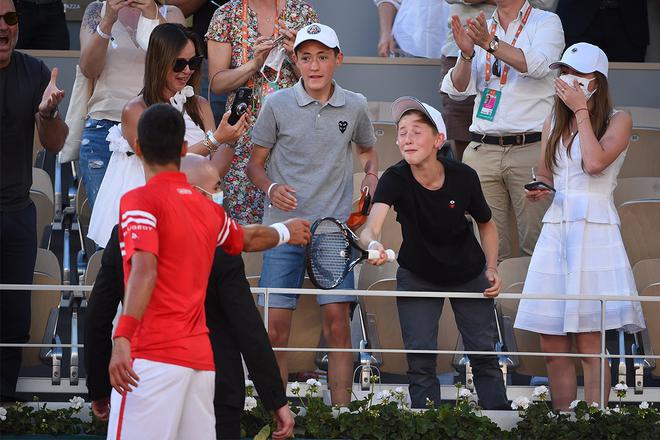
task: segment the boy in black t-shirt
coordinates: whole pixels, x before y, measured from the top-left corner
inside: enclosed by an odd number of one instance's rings
[[[390,206],[394,207],[404,236],[398,259],[397,291],[436,291],[481,292],[489,299],[450,299],[458,327],[467,351],[493,351],[496,339],[496,328],[493,299],[500,293],[501,281],[497,272],[498,236],[476,172],[466,165],[436,156],[446,137],[442,116],[436,109],[411,97],[401,97],[392,106],[393,119],[397,122],[397,144],[404,159],[387,170],[380,179],[374,197],[374,203],[365,228],[361,234],[361,243],[371,249],[381,250],[381,258],[370,263],[383,264],[386,260],[383,246],[377,240]],[[406,349],[424,350],[437,349],[438,322],[442,311],[444,298],[397,298],[397,306]],[[502,375],[496,355],[470,355],[481,406],[485,409],[509,409]],[[436,354],[408,354],[410,393],[413,407],[424,408],[427,398],[440,404],[440,386],[436,376]],[[478,244],[465,217],[467,211],[478,223],[483,249]]]

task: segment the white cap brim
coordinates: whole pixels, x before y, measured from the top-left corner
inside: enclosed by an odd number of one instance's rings
[[[425,114],[434,124],[438,132],[446,136],[446,127],[444,121],[440,112],[433,107],[413,97],[405,96],[406,97],[401,97],[394,101],[391,108],[393,121],[398,124],[399,121],[405,112],[412,110],[418,110]]]

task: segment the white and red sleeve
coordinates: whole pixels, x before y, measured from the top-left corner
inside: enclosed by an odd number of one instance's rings
[[[238,255],[243,249],[243,231],[242,227],[229,217],[222,207],[216,205],[216,210],[221,220],[221,224],[220,231],[217,238],[217,246],[220,246],[228,255]]]
[[[151,200],[139,192],[131,191],[123,196],[120,203],[120,230],[119,234],[121,254],[124,261],[129,263],[131,258],[136,251],[143,251],[151,253],[158,256],[159,243],[158,234],[158,212],[157,208]]]

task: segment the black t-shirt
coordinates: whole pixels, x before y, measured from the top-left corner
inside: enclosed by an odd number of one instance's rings
[[[16,211],[24,208],[30,204],[29,193],[32,182],[32,158],[35,117],[45,89],[50,81],[50,70],[41,60],[20,52],[14,51],[8,66],[0,70],[0,211]]]
[[[445,168],[445,180],[441,189],[430,190],[422,186],[414,177],[408,163],[402,160],[385,171],[378,184],[374,197],[374,203],[384,203],[394,207],[397,214],[397,222],[401,224],[403,240],[398,259],[399,265],[426,280],[444,286],[452,286],[464,283],[478,276],[484,268],[486,262],[484,254],[471,229],[465,215],[467,211],[477,222],[484,223],[491,219],[491,211],[485,200],[476,171],[466,165],[444,158],[439,158]]]

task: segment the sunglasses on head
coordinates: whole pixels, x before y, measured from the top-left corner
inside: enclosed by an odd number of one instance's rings
[[[203,56],[196,56],[189,59],[179,58],[175,59],[172,66],[173,71],[177,73],[182,72],[187,65],[191,70],[197,70],[201,65],[203,61]]]
[[[5,15],[0,15],[0,18],[4,18],[5,23],[10,26],[16,25],[18,22],[19,13],[12,11],[4,14]]]
[[[500,77],[501,73],[500,64],[499,59],[496,59],[494,63],[492,65],[491,72],[493,76]]]

